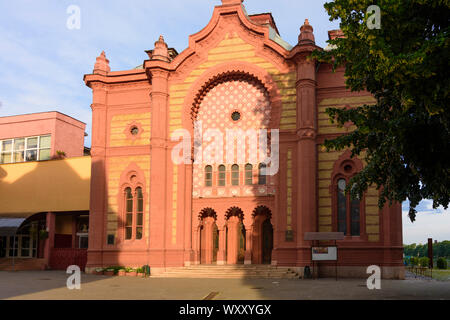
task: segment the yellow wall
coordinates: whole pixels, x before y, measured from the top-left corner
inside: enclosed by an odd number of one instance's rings
[[[55,160],[39,162],[30,162],[0,165],[0,214],[14,216],[26,216],[33,213],[42,212],[74,211],[89,210],[90,187],[91,161],[91,157],[77,157],[60,160]]]
[[[324,232],[332,232],[332,194],[330,193],[331,177],[334,164],[344,152],[326,152],[325,147],[319,147],[318,154],[318,192],[319,200],[318,204],[319,224],[319,231]],[[373,103],[374,99],[370,96],[365,96],[361,97],[329,98],[321,100],[318,107],[318,130],[320,134],[324,134],[345,133],[354,130],[354,126],[339,128],[335,124],[331,124],[328,115],[325,113],[325,109],[331,107],[357,106],[359,105]],[[377,203],[378,201],[378,191],[372,186],[366,193],[365,199],[366,231],[369,241],[379,241],[379,211]]]
[[[55,232],[56,234],[60,234],[71,235],[72,233],[72,221],[73,217],[70,215],[62,215],[60,216],[56,215],[55,220]]]

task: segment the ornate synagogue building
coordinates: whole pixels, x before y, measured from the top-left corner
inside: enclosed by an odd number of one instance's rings
[[[372,102],[373,98],[366,92],[353,93],[345,89],[343,68],[333,72],[331,66],[308,58],[313,51],[323,49],[316,45],[312,26],[306,20],[301,27],[298,42],[294,47],[282,40],[271,14],[248,15],[241,0],[222,0],[222,5],[216,6],[209,24],[199,32],[189,37],[189,47],[180,53],[173,49],[160,37],[142,65],[132,70],[111,71],[104,51],[97,59],[92,74],[85,75],[84,80],[93,93],[92,114],[92,157],[88,260],[86,270],[114,265],[136,266],[149,265],[153,272],[164,272],[166,268],[198,265],[269,264],[273,266],[294,268],[301,273],[306,265],[312,268],[311,241],[305,240],[305,232],[344,232],[344,239],[337,241],[339,276],[365,276],[367,265],[379,265],[385,278],[403,278],[401,204],[378,208],[378,191],[371,187],[361,199],[353,199],[343,191],[350,180],[364,165],[363,159],[351,158],[349,152],[327,152],[322,146],[324,141],[355,129],[351,124],[339,128],[331,123],[325,113],[327,107],[350,107]],[[334,275],[335,263],[323,261],[315,265],[321,275]],[[223,136],[224,142],[218,146],[209,143]],[[253,131],[259,136],[256,147],[251,141]],[[339,31],[329,31],[329,37],[339,36]],[[228,135],[232,130],[241,134]]]

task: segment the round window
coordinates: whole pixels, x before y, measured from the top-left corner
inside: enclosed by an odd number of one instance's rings
[[[133,126],[130,131],[132,135],[136,135],[140,132],[139,131],[138,127],[134,126]]]
[[[236,111],[232,113],[231,117],[233,121],[237,121],[240,120],[241,116],[241,114],[237,111]]]

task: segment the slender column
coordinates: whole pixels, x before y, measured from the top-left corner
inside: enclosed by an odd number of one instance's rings
[[[238,231],[239,221],[238,217],[233,216],[228,219],[228,224],[227,222],[228,230],[228,236],[227,243],[228,241],[227,252],[227,263],[230,264],[236,264],[238,259]]]
[[[222,225],[220,227],[218,224],[219,240],[219,249],[217,255],[217,265],[224,265],[226,261],[225,250],[226,252],[226,227]]]
[[[252,264],[252,254],[253,234],[253,230],[252,226],[248,226],[250,227],[246,227],[246,247],[244,260],[244,264]]]
[[[311,260],[309,247],[310,243],[304,241],[304,232],[315,232],[317,223],[316,204],[316,165],[317,161],[316,138],[317,131],[316,124],[316,62],[309,59],[310,54],[316,48],[313,33],[313,29],[306,20],[303,26],[302,25],[298,44],[294,50],[295,54],[295,61],[297,65],[297,81],[296,85],[297,95],[297,134],[298,138],[297,147],[297,204],[296,208],[297,230],[296,238],[297,252],[297,265],[302,266],[311,265]]]
[[[72,248],[76,248],[77,247],[76,244],[76,234],[77,230],[76,229],[76,216],[74,215],[72,215]]]
[[[196,227],[194,231],[194,264],[200,264],[200,232],[199,227]]]
[[[44,257],[46,260],[47,267],[49,267],[50,261],[51,252],[54,246],[55,230],[55,217],[54,213],[50,212],[47,212],[46,217],[46,229],[48,233],[48,237],[45,241],[44,250]]]

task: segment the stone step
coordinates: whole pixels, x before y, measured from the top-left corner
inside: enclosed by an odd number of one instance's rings
[[[288,267],[280,267],[268,265],[193,265],[195,266],[183,267],[167,267],[164,273],[152,275],[152,277],[165,278],[225,278],[223,279],[232,278],[279,278],[298,279],[299,275]]]

